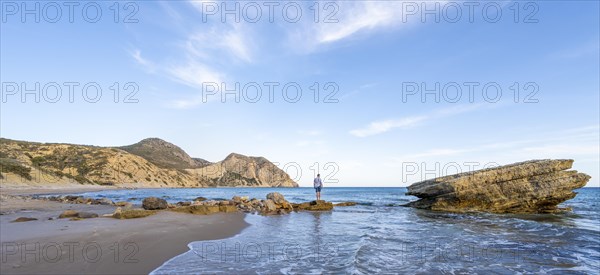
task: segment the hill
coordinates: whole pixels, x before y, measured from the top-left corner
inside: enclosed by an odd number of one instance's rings
[[[0,138],[0,180],[4,183],[30,185],[57,185],[71,183],[142,187],[195,187],[228,186],[293,187],[299,186],[286,173],[264,158],[260,157],[248,157],[238,154],[231,154],[223,161],[212,163],[200,158],[192,158],[178,146],[157,138],[145,139],[135,144],[121,147],[103,147],[84,145],[28,142]]]

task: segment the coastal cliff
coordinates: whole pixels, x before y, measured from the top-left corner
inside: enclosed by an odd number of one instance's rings
[[[410,185],[406,194],[416,196],[421,199],[410,203],[407,206],[423,209],[456,212],[466,212],[470,211],[500,213],[551,213],[565,211],[557,205],[575,197],[577,193],[572,190],[585,186],[591,176],[572,170],[566,171],[572,167],[573,160],[532,160],[513,164],[431,179]]]
[[[299,186],[285,172],[263,157],[249,157],[232,153],[225,160],[213,163],[200,158],[192,158],[178,146],[157,138],[149,138],[132,145],[120,147],[103,147],[84,145],[28,142],[0,138],[0,181],[11,184],[59,185],[73,183],[133,187],[213,187],[224,186],[228,187],[241,186],[264,187],[295,187]]]

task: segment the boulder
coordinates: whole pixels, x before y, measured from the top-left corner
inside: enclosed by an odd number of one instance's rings
[[[156,214],[157,211],[152,210],[136,209],[123,209],[119,206],[112,215],[113,218],[120,219],[126,219],[139,218],[146,217],[150,215]]]
[[[24,217],[20,217],[16,219],[11,222],[24,222],[38,220],[37,218]]]
[[[317,211],[328,211],[333,209],[333,205],[331,202],[327,202],[323,200],[318,200],[316,201],[306,202],[298,204],[292,204],[294,210],[298,210]]]
[[[282,203],[278,205],[277,204],[278,208],[283,209],[289,211],[293,210],[293,207],[289,202],[286,201],[282,202]]]
[[[282,194],[281,194],[277,192],[273,192],[268,194],[267,194],[266,198],[271,200],[276,204],[281,204],[285,202],[287,202]]]
[[[98,214],[90,212],[78,212],[76,216],[76,218],[83,219],[94,218],[98,217]]]
[[[277,210],[277,206],[275,204],[273,200],[269,199],[268,199],[264,201],[264,211],[267,212],[275,212]]]
[[[78,212],[74,210],[65,210],[59,215],[59,219],[66,218],[72,218],[77,217]]]
[[[439,211],[460,212],[525,213],[552,213],[565,211],[557,205],[575,197],[577,193],[573,189],[582,188],[589,180],[591,176],[575,171],[565,171],[572,167],[573,160],[533,160],[513,164],[436,178],[415,183],[409,186],[406,194],[415,196],[421,199],[405,205],[412,207]]]
[[[64,218],[83,219],[94,218],[98,217],[98,214],[90,212],[81,212],[73,210],[67,210],[65,211],[59,215],[59,218]]]
[[[93,204],[108,205],[113,205],[114,203],[113,201],[107,198],[102,198],[100,199],[95,200],[91,203]]]
[[[195,201],[205,201],[208,199],[204,197],[198,197],[193,200]]]
[[[142,207],[146,210],[157,210],[166,209],[168,206],[167,201],[163,199],[155,197],[148,197],[144,199],[142,203]]]

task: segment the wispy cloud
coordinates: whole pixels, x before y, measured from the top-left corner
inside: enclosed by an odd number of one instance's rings
[[[405,129],[417,126],[429,120],[444,118],[450,116],[473,111],[479,109],[484,105],[480,104],[471,104],[469,105],[459,105],[452,107],[438,110],[428,114],[415,116],[410,116],[397,119],[391,119],[372,122],[366,127],[355,129],[350,131],[351,134],[357,137],[366,137],[384,133],[394,129]]]
[[[186,64],[179,64],[169,68],[168,67],[167,71],[171,77],[175,80],[182,83],[192,87],[202,89],[202,84],[209,82],[216,83],[220,83],[224,81],[224,74],[212,68],[205,64],[191,60]]]
[[[408,117],[399,119],[391,120],[378,121],[370,123],[367,127],[351,130],[350,133],[351,134],[358,137],[365,137],[379,134],[387,132],[395,128],[407,128],[412,127],[427,119],[427,116],[417,116],[415,117]]]
[[[586,157],[592,157],[592,161],[599,162],[597,153],[600,151],[598,129],[600,129],[598,125],[581,127],[541,133],[538,138],[535,138],[487,143],[461,148],[435,148],[422,153],[407,154],[402,156],[392,157],[390,162],[385,165],[397,167],[403,162],[418,160],[425,160],[429,159],[434,160],[438,158],[451,156],[457,159],[462,159],[459,156],[472,153],[490,155],[509,157],[509,162],[535,158],[570,158],[579,157],[583,159]]]
[[[249,32],[239,25],[229,25],[211,28],[209,32],[198,31],[189,35],[185,40],[180,43],[180,49],[173,49],[180,52],[177,59],[163,64],[158,64],[142,56],[141,50],[137,49],[131,53],[131,57],[139,64],[152,73],[163,75],[179,83],[201,91],[205,83],[215,83],[220,84],[227,81],[228,77],[227,70],[229,64],[236,63],[250,64],[253,59]],[[173,101],[169,106],[176,108],[190,108],[204,103],[200,95],[196,95],[188,98]]]
[[[206,59],[212,59],[213,56],[217,55],[221,58],[227,56],[234,61],[241,61],[249,63],[253,61],[252,46],[252,39],[250,29],[243,24],[239,23],[233,23],[229,24],[222,24],[198,31],[189,36],[184,45],[187,53],[197,58]]]
[[[350,39],[359,35],[364,35],[374,31],[384,29],[405,27],[412,23],[420,20],[419,16],[406,17],[403,11],[407,2],[413,5],[435,5],[436,2],[442,3],[447,1],[422,1],[418,2],[412,1],[331,1],[337,9],[329,8],[323,11],[320,16],[321,21],[319,23],[309,22],[305,22],[296,26],[289,34],[290,45],[300,51],[309,53],[331,44]],[[338,22],[330,22],[335,19]]]

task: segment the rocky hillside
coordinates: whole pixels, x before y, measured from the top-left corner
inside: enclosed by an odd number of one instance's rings
[[[43,185],[56,185],[72,183],[142,187],[198,187],[221,186],[297,187],[298,185],[283,171],[264,158],[247,157],[239,154],[232,154],[221,162],[213,163],[197,158],[192,158],[179,147],[157,138],[146,139],[133,145],[112,148],[95,146],[18,141],[0,138],[0,181],[6,184]],[[232,159],[232,155],[238,156]]]
[[[513,164],[442,177],[415,183],[409,186],[407,195],[417,196],[421,199],[410,203],[407,206],[425,209],[456,212],[477,211],[500,213],[553,213],[565,210],[558,207],[558,204],[575,197],[577,193],[572,190],[585,186],[591,176],[575,171],[568,171],[572,166],[574,160],[533,160]]]
[[[202,167],[198,169],[187,169],[189,173],[195,175],[200,181],[205,182],[210,186],[219,186],[223,182],[229,182],[236,186],[259,187],[297,187],[298,185],[285,173],[272,163],[262,157],[250,157],[238,154],[232,153],[222,161]]]
[[[178,169],[197,168],[211,164],[207,161],[202,159],[195,159],[189,156],[187,153],[177,146],[173,144],[157,138],[147,138],[135,144],[127,146],[116,147],[132,154],[142,157],[160,167],[168,169]]]

